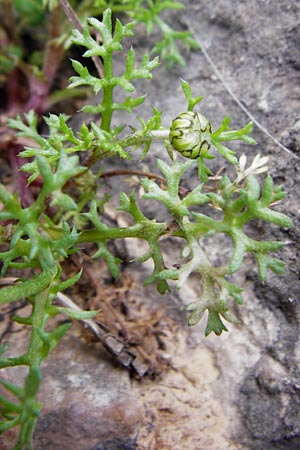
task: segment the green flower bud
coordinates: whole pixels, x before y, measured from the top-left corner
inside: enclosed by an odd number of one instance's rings
[[[198,158],[202,152],[206,152],[211,147],[211,139],[212,127],[209,121],[201,114],[192,111],[188,111],[180,114],[178,117],[173,120],[170,130],[169,139],[172,147],[186,157],[192,159]]]

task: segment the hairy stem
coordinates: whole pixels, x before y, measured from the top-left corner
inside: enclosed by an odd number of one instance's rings
[[[138,223],[134,225],[127,227],[104,228],[100,230],[96,229],[90,230],[86,230],[81,233],[78,238],[78,243],[87,242],[96,242],[102,240],[108,240],[122,238],[128,238],[132,237],[136,238],[147,239],[149,238],[149,234],[151,235],[159,233],[159,234],[164,235],[167,231],[167,224],[163,223],[148,223],[150,224],[144,223]]]
[[[104,59],[104,78],[108,81],[107,85],[103,89],[103,94],[102,105],[104,109],[101,120],[101,128],[106,131],[109,132],[111,128],[111,122],[113,111],[112,107],[113,103],[113,87],[110,83],[113,77],[112,54],[110,51]]]

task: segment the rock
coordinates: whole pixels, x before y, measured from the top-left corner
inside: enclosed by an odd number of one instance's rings
[[[105,450],[134,449],[139,426],[142,419],[141,414],[142,410],[138,399],[131,389],[130,384],[129,373],[114,363],[99,346],[85,344],[82,339],[73,334],[71,330],[61,341],[42,366],[42,382],[38,399],[43,405],[42,413],[37,422],[34,435],[34,450]],[[21,368],[2,371],[1,377],[22,385],[26,371]],[[27,330],[23,330],[10,336],[11,346],[18,349],[20,353],[25,350]],[[0,437],[0,450],[8,450],[14,447],[17,429]]]
[[[129,377],[127,372],[118,367],[114,367],[104,353],[84,344],[77,337],[69,336],[63,340],[43,367],[43,382],[40,397],[44,404],[43,412],[37,423],[34,440],[35,450],[55,449],[70,450],[133,449],[141,416],[141,410],[138,400],[131,391]]]

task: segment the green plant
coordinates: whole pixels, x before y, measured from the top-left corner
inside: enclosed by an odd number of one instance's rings
[[[182,3],[171,0],[158,0],[148,1],[140,0],[114,1],[96,0],[72,1],[72,7],[67,0],[33,0],[25,2],[21,0],[0,0],[1,9],[0,14],[0,74],[3,79],[7,78],[10,84],[14,86],[16,92],[12,92],[8,89],[10,107],[14,112],[18,112],[19,105],[24,94],[14,78],[22,76],[27,81],[29,94],[22,105],[25,110],[33,109],[37,112],[45,111],[54,103],[65,99],[70,95],[83,95],[82,91],[75,90],[69,91],[60,88],[54,92],[51,91],[60,63],[71,44],[70,35],[71,29],[75,27],[82,31],[82,23],[86,24],[86,17],[100,17],[108,6],[115,13],[124,13],[137,23],[143,23],[146,27],[148,34],[152,33],[155,26],[161,30],[162,40],[157,42],[151,53],[160,54],[170,68],[175,64],[185,65],[185,61],[181,53],[182,47],[188,49],[200,47],[189,32],[181,32],[173,30],[164,20],[161,16],[164,11],[180,10],[184,7]],[[34,28],[36,33],[31,33]]]
[[[130,116],[135,108],[145,101],[145,96],[135,97],[134,80],[139,78],[150,79],[152,70],[158,66],[158,58],[150,59],[147,53],[137,65],[132,48],[127,53],[122,76],[113,73],[113,55],[122,49],[122,40],[133,35],[134,22],[123,25],[117,18],[114,29],[110,9],[103,12],[103,19],[89,18],[83,31],[73,30],[72,42],[85,48],[84,58],[100,57],[103,63],[103,78],[96,77],[78,60],[71,61],[77,75],[71,77],[69,89],[88,86],[94,93],[102,92],[102,99],[98,105],[85,105],[81,111],[101,116],[101,120],[82,125],[77,132],[68,124],[69,116],[51,114],[44,119],[48,129],[48,137],[42,136],[38,130],[38,115],[32,110],[9,120],[10,127],[18,131],[19,139],[29,142],[19,156],[28,160],[20,169],[29,176],[29,183],[37,182],[40,188],[36,197],[25,206],[17,194],[11,194],[1,183],[0,198],[3,206],[0,214],[2,251],[0,255],[3,276],[12,268],[20,272],[18,283],[1,289],[0,305],[17,301],[24,297],[32,306],[30,317],[15,316],[13,320],[31,327],[31,336],[27,352],[19,357],[1,357],[0,368],[28,366],[28,375],[23,388],[2,380],[2,385],[16,400],[0,396],[2,421],[0,425],[1,433],[17,425],[21,428],[16,449],[32,448],[32,438],[35,422],[42,407],[35,399],[39,388],[41,363],[71,326],[69,322],[50,330],[46,326],[49,319],[62,313],[73,319],[89,319],[98,312],[72,310],[56,306],[53,302],[59,292],[71,287],[81,277],[79,273],[66,280],[61,263],[87,243],[95,243],[98,249],[93,256],[105,259],[113,277],[118,279],[120,259],[110,252],[109,241],[131,237],[143,239],[148,245],[148,251],[135,260],[143,263],[151,258],[154,272],[145,280],[145,285],[154,284],[161,295],[169,291],[173,281],[179,290],[191,275],[197,273],[202,287],[202,296],[185,307],[190,312],[189,325],[197,324],[207,310],[208,317],[205,335],[227,331],[223,320],[234,323],[238,320],[229,309],[228,300],[241,304],[243,288],[228,280],[240,267],[246,253],[252,253],[256,259],[260,280],[265,281],[267,268],[279,274],[284,272],[284,263],[268,254],[279,249],[284,243],[275,241],[258,241],[248,236],[245,227],[248,222],[259,219],[284,227],[291,227],[291,222],[284,214],[274,211],[273,205],[286,196],[280,187],[274,187],[271,176],[267,176],[261,189],[257,176],[267,170],[266,159],[257,155],[250,166],[246,168],[246,159],[243,155],[238,159],[234,151],[227,146],[228,141],[238,140],[251,144],[256,143],[250,136],[252,123],[239,130],[230,130],[230,120],[227,116],[214,132],[209,122],[193,110],[203,97],[193,97],[189,84],[183,80],[182,87],[187,103],[187,113],[180,114],[167,129],[161,126],[161,113],[154,107],[152,116],[146,120],[140,119],[140,127],[124,137],[124,126],[112,126],[112,118],[115,111],[124,109]],[[99,170],[96,163],[109,157],[124,158],[130,161],[133,153],[141,149],[141,161],[159,139],[165,144],[170,160],[157,159],[157,166],[162,175],[154,177],[146,172],[140,182],[145,192],[138,206],[135,191],[120,193],[118,209],[127,213],[131,218],[132,225],[125,227],[111,227],[104,222],[102,213],[108,200],[102,192],[103,169]],[[233,253],[228,264],[216,267],[206,254],[202,238],[217,233],[227,234],[233,242]],[[183,241],[182,259],[170,267],[166,267],[160,241],[169,236],[175,236]],[[235,170],[235,176],[213,177],[207,162],[214,157],[210,150],[213,145]],[[143,199],[161,203],[167,208],[171,220],[149,219],[143,211]],[[191,192],[183,192],[180,186],[183,174],[190,170],[195,163],[198,167],[199,183]],[[172,145],[180,152],[194,159],[174,161]],[[113,95],[116,86],[128,93],[124,100],[118,102]],[[100,44],[91,29],[101,36]],[[3,344],[2,353],[7,349]],[[80,159],[78,154],[86,156]]]

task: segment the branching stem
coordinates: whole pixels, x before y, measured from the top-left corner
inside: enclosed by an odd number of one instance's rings
[[[81,23],[74,10],[68,1],[69,0],[59,0],[60,3],[67,17],[74,27],[76,29],[81,33],[83,32],[83,27]],[[103,78],[104,76],[103,66],[99,58],[93,55],[92,59],[96,68],[100,78]]]

